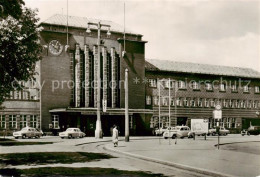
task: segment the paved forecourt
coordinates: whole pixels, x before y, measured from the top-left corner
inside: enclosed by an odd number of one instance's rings
[[[204,137],[196,137],[196,140],[190,139],[177,139],[177,141],[173,139],[168,139],[166,140],[162,138],[141,140],[130,139],[130,142],[119,142],[119,146],[114,148],[112,144],[106,144],[106,149],[123,153],[144,159],[155,161],[160,163],[185,169],[197,171],[210,174],[218,174],[221,176],[236,176],[247,177],[260,175],[260,153],[250,153],[250,147],[255,146],[250,142],[259,143],[260,145],[260,136],[246,136],[242,137],[241,135],[220,136],[220,143],[234,143],[233,147],[237,144],[245,143],[248,144],[248,150],[237,151],[232,149],[225,150],[225,145],[221,145],[219,150],[215,145],[217,144],[217,136],[211,137],[207,137],[207,140],[204,140]]]

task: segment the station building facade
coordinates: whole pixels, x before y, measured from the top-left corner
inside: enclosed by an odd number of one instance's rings
[[[146,60],[146,76],[147,80],[146,89],[146,108],[153,109],[154,113],[150,121],[150,127],[159,127],[159,107],[160,109],[160,126],[163,127],[169,126],[169,122],[171,122],[171,126],[182,125],[186,125],[190,126],[191,119],[205,119],[209,121],[209,128],[215,127],[217,123],[213,118],[213,111],[216,105],[220,105],[222,109],[222,118],[220,121],[220,126],[225,127],[234,133],[238,133],[243,129],[247,129],[250,125],[260,125],[259,111],[260,109],[260,76],[259,72],[246,68],[241,68],[191,63],[156,60]]]
[[[130,135],[151,135],[157,126],[168,126],[171,121],[171,126],[182,125],[190,125],[190,119],[208,119],[210,128],[216,125],[212,117],[212,112],[217,104],[222,105],[223,115],[221,125],[236,133],[243,128],[248,128],[250,124],[260,124],[256,112],[260,110],[260,73],[250,69],[167,61],[161,60],[145,60],[145,47],[146,41],[141,40],[143,35],[126,30],[124,39],[124,28],[117,24],[110,21],[102,21],[86,18],[69,16],[67,26],[67,15],[54,15],[40,24],[43,29],[41,33],[41,42],[44,47],[41,60],[38,66],[39,74],[36,78],[36,84],[28,85],[24,91],[16,91],[4,102],[3,107],[0,111],[0,125],[2,130],[14,131],[28,125],[41,129],[46,132],[57,132],[62,131],[69,127],[78,127],[89,136],[94,136],[97,117],[97,88],[98,48],[97,44],[98,32],[96,25],[89,25],[89,23],[95,24],[99,22],[104,25],[101,29],[100,71],[101,75],[101,100],[106,100],[106,107],[101,110],[101,120],[104,136],[110,136],[111,127],[115,124],[119,126],[120,135],[124,135],[125,117],[125,90],[124,86],[125,78],[125,69],[128,69],[129,95],[129,115]],[[85,32],[89,26],[92,33]],[[111,35],[107,35],[108,25]],[[159,119],[159,107],[160,109],[160,122]]]
[[[142,40],[142,35],[126,31],[124,41],[124,28],[110,21],[98,21],[98,20],[79,17],[68,17],[69,24],[67,33],[66,16],[62,15],[55,15],[40,24],[43,28],[41,33],[42,43],[45,48],[41,62],[41,83],[43,86],[41,92],[41,106],[42,128],[46,130],[50,128],[58,131],[62,131],[69,127],[78,127],[89,136],[93,136],[95,131],[97,115],[97,90],[98,50],[97,42],[98,36],[97,25],[89,25],[89,23],[96,24],[100,22],[101,26],[100,74],[101,78],[101,102],[106,99],[106,110],[101,110],[101,115],[102,129],[105,136],[110,136],[110,129],[114,124],[118,125],[121,133],[124,132],[124,120],[125,91],[124,87],[125,71],[127,68],[129,72],[129,98],[130,134],[140,135],[149,131],[149,127],[144,129],[147,116],[152,116],[152,110],[145,108],[145,85],[135,85],[132,80],[137,77],[141,79],[145,78],[145,41]],[[89,26],[92,33],[85,32]],[[128,51],[122,56],[124,50]],[[107,35],[108,29],[111,35]],[[106,27],[110,24],[110,28]]]

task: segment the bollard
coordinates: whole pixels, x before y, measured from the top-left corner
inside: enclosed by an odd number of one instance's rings
[[[193,133],[193,140],[195,140],[195,133]]]
[[[206,132],[205,134],[205,137],[204,137],[206,141]]]

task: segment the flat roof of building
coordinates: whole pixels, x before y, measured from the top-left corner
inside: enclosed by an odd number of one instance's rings
[[[147,71],[156,71],[177,72],[184,73],[203,74],[210,75],[227,76],[240,77],[251,78],[255,78],[260,79],[260,72],[258,72],[250,68],[235,67],[225,66],[216,65],[204,64],[192,63],[186,62],[172,61],[166,60],[146,59],[146,62],[145,67]]]
[[[106,20],[95,19],[91,18],[83,17],[72,16],[68,16],[68,26],[71,27],[79,28],[83,28],[87,29],[88,25],[88,23],[96,23],[100,22],[101,24],[110,25],[110,31],[114,32],[123,33],[124,33],[124,27],[114,22]],[[58,25],[63,26],[67,26],[67,15],[56,14],[41,22],[41,24]],[[143,35],[134,32],[127,29],[125,29],[125,31],[128,35],[129,34],[141,36]],[[93,25],[89,25],[90,29],[96,29],[97,31],[97,26]],[[105,27],[104,30],[107,30]]]

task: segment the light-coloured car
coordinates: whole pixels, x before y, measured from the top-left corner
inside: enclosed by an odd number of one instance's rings
[[[157,136],[159,136],[163,135],[164,132],[168,130],[174,128],[172,127],[165,127],[158,129],[158,127],[155,131],[155,135]]]
[[[224,135],[225,136],[229,134],[231,132],[223,127],[220,127],[219,132],[220,135]],[[209,129],[208,135],[216,136],[215,135],[217,134],[216,129],[217,128],[211,128],[213,129]]]
[[[165,139],[170,138],[175,139],[176,137],[181,138],[188,137],[188,133],[190,132],[190,128],[187,126],[177,126],[173,128],[169,131],[165,131],[163,135],[163,136]]]
[[[59,133],[59,135],[62,139],[65,138],[70,138],[68,139],[75,138],[83,138],[86,134],[83,132],[78,128],[68,128],[66,131],[62,132]]]
[[[13,137],[15,137],[15,139],[21,138],[25,139],[26,138],[40,138],[42,135],[42,133],[36,129],[31,127],[25,127],[23,128],[19,131],[13,132]]]

